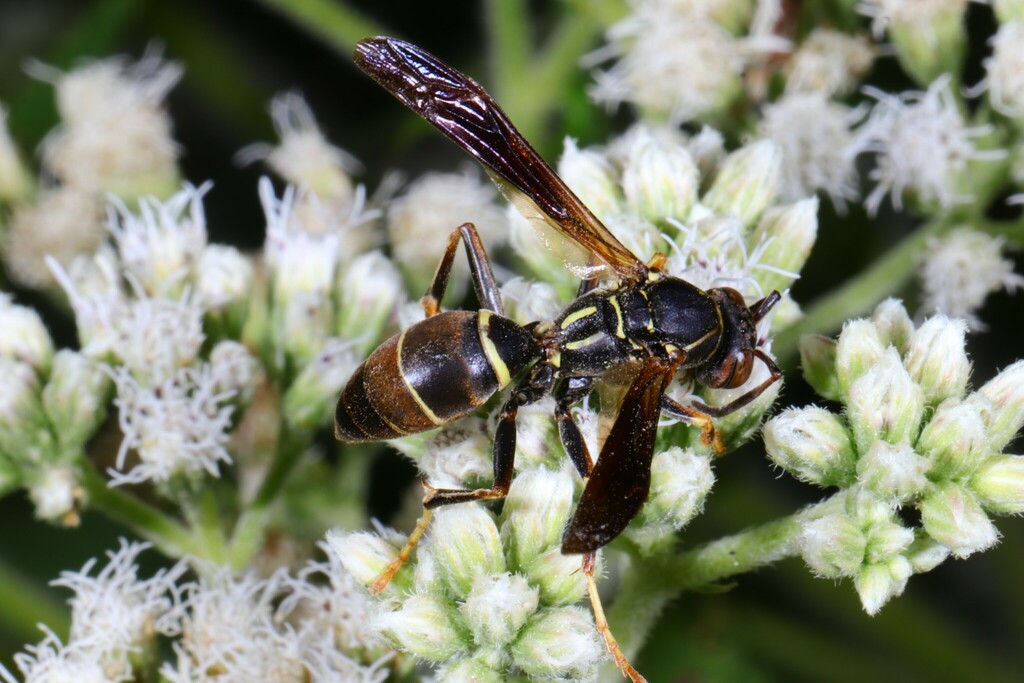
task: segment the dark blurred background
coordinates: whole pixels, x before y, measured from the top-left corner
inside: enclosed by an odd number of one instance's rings
[[[354,69],[346,52],[294,25],[265,3],[241,0],[37,0],[30,2],[0,1],[0,99],[10,110],[10,130],[24,151],[31,151],[57,122],[51,86],[30,79],[21,68],[29,56],[65,70],[83,58],[125,54],[137,57],[154,42],[163,45],[165,56],[185,65],[185,76],[168,98],[186,178],[196,183],[212,178],[215,188],[205,199],[211,240],[257,249],[263,239],[263,218],[255,190],[260,166],[239,167],[232,158],[245,144],[275,139],[266,104],[279,91],[298,90],[306,97],[328,138],[360,159],[366,167],[358,179],[374,188],[385,170],[399,168],[410,178],[428,170],[453,170],[465,163],[465,157]],[[652,681],[1024,681],[1024,520],[999,519],[1004,541],[995,549],[965,561],[948,561],[929,574],[913,577],[905,593],[872,619],[863,613],[852,587],[813,578],[802,562],[794,559],[738,580],[735,590],[717,595],[686,594],[670,607],[638,663]],[[67,531],[36,521],[23,494],[0,499],[0,562],[26,602],[53,616],[68,592],[45,586],[63,570],[80,568],[89,558],[115,546],[124,531],[96,514],[85,514],[81,528]],[[771,470],[757,442],[718,463],[716,488],[704,513],[686,533],[686,543],[696,543],[784,515],[821,497],[822,493]],[[349,4],[395,35],[414,41],[489,85],[481,3],[404,0],[384,3],[361,0]],[[839,217],[826,199],[822,204],[819,241],[794,295],[803,304],[840,283],[914,227],[914,219],[887,212],[872,220],[856,208]],[[1024,298],[999,294],[979,313],[992,330],[970,337],[977,386],[1024,353],[1021,341]],[[629,121],[628,114],[610,115],[585,101],[586,73],[581,70],[558,120],[549,120],[533,141],[553,160],[565,134],[596,144]],[[374,468],[373,514],[387,516],[415,473],[395,454],[384,454]],[[10,667],[12,654],[40,638],[16,605],[0,603],[0,662]],[[989,9],[973,5],[968,16],[973,45],[966,83],[976,83],[994,24]],[[868,80],[890,90],[911,87],[892,60],[882,60]],[[795,368],[788,368],[782,404],[807,404],[815,399]],[[533,2],[537,30],[541,35],[563,8],[559,3]],[[72,329],[58,326],[59,342],[73,344]]]

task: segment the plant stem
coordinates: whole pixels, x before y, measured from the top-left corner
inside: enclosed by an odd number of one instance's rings
[[[0,561],[0,626],[13,636],[26,642],[33,642],[40,639],[39,623],[45,624],[63,638],[67,636],[70,626],[69,611],[42,587],[10,564]]]
[[[295,23],[332,46],[347,58],[358,41],[366,37],[387,34],[388,31],[342,2],[327,0],[262,0],[263,3],[276,9]]]
[[[80,482],[87,494],[89,505],[129,528],[141,537],[152,542],[159,550],[169,557],[179,558],[189,555],[205,557],[202,544],[198,543],[186,527],[157,509],[120,489],[108,487],[107,482],[95,469],[92,463],[83,459],[79,469],[81,475]]]
[[[271,506],[284,486],[288,477],[305,452],[310,440],[310,434],[304,430],[296,430],[283,421],[273,461],[252,502],[239,518],[228,551],[228,559],[231,565],[237,569],[247,565],[263,545],[265,529],[270,518]]]
[[[875,261],[870,267],[831,292],[815,300],[806,310],[803,318],[778,333],[774,338],[773,349],[781,365],[791,367],[797,356],[800,338],[805,334],[834,332],[845,320],[864,313],[887,296],[891,295],[913,276],[916,259],[930,237],[937,236],[950,228],[951,224],[945,220],[936,220],[926,224]]]

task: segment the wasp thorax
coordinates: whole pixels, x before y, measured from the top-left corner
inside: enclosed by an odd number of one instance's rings
[[[722,316],[722,330],[718,348],[707,362],[697,367],[695,372],[697,380],[703,385],[714,388],[737,388],[746,382],[752,371],[757,343],[757,331],[754,316],[739,292],[731,288],[717,288],[708,290],[708,294],[717,304]]]

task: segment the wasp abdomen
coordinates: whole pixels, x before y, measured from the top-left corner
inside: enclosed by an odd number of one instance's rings
[[[451,311],[427,318],[381,344],[355,372],[340,396],[336,409],[336,436],[343,441],[369,441],[389,439],[430,429],[459,419],[483,404],[536,357],[536,343],[528,331],[510,320],[487,311]]]

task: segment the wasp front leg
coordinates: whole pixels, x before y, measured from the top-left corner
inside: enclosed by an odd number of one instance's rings
[[[705,446],[712,447],[716,454],[721,456],[725,451],[725,446],[720,435],[714,425],[711,415],[696,407],[685,406],[666,395],[661,398],[661,408],[663,413],[675,419],[697,427],[701,430],[701,441]]]

